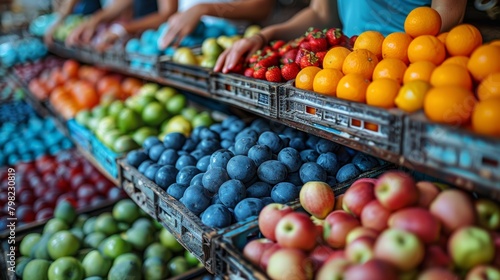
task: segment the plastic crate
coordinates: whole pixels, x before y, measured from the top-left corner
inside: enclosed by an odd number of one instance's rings
[[[298,123],[314,130],[322,130],[326,135],[335,138],[330,140],[349,146],[358,148],[367,152],[367,148],[398,156],[402,154],[402,149],[404,118],[405,114],[398,110],[388,110],[371,106],[365,104],[343,100],[315,93],[311,91],[297,89],[292,83],[288,83],[283,87],[279,97],[279,114],[278,118],[287,121]]]
[[[217,73],[212,75],[210,83],[210,93],[219,100],[239,107],[254,113],[267,117],[277,118],[278,114],[278,94],[281,83],[275,83],[249,78],[242,75],[234,74],[225,74]]]
[[[78,57],[82,60],[89,63],[102,63],[103,59],[103,55],[99,52],[93,48],[88,46],[80,46],[75,50],[76,52],[76,57]]]
[[[112,49],[104,51],[102,55],[103,63],[105,65],[117,68],[124,68],[128,67],[128,64],[125,58],[123,51],[115,48]]]
[[[74,143],[81,148],[91,153],[92,151],[92,144],[91,142],[92,134],[89,130],[78,123],[73,119],[72,119],[67,122],[67,125],[69,136]]]
[[[128,66],[130,71],[136,71],[140,73],[149,75],[158,76],[159,74],[159,66],[161,62],[170,59],[168,56],[152,55],[146,55],[135,53],[125,53],[125,60]]]
[[[404,148],[404,157],[410,164],[416,164],[431,168],[447,175],[458,176],[457,180],[447,179],[459,186],[466,186],[473,190],[473,186],[481,185],[487,188],[482,192],[488,192],[489,196],[495,194],[496,198],[500,198],[500,140],[492,138],[481,136],[461,128],[433,123],[428,120],[423,113],[420,113],[406,118]]]
[[[91,142],[92,154],[100,166],[109,174],[114,178],[118,178],[118,166],[116,160],[122,155],[112,151],[111,149],[106,146],[93,134],[91,137]]]
[[[160,62],[159,69],[159,73],[160,77],[173,81],[180,83],[183,87],[188,86],[195,88],[199,91],[204,93],[208,96],[209,94],[210,78],[212,71],[211,69],[197,66],[188,65],[180,64],[169,61]]]

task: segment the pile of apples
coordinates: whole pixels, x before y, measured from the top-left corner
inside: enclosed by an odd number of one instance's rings
[[[45,70],[36,78],[29,81],[29,89],[35,97],[41,100],[49,100],[54,109],[60,113],[64,118],[69,119],[82,109],[88,109],[92,108],[101,102],[108,103],[114,100],[123,100],[135,94],[143,84],[140,80],[133,78],[126,78],[121,75],[115,74],[111,74],[102,69],[91,66],[81,65],[77,62],[73,60],[66,60],[62,66]]]
[[[377,179],[367,178],[357,180],[344,195],[336,197],[328,185],[321,182],[308,182],[301,188],[300,203],[309,214],[298,211],[289,206],[274,203],[267,206],[260,213],[258,222],[260,231],[265,238],[250,241],[245,247],[243,253],[248,260],[265,271],[271,279],[334,279],[354,280],[367,279],[373,280],[408,279],[500,279],[500,208],[498,204],[486,199],[473,200],[466,192],[441,185],[423,181],[416,183],[410,175],[400,171],[388,171]]]

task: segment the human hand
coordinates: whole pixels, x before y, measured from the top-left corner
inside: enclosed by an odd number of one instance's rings
[[[196,9],[190,9],[182,13],[177,13],[171,16],[168,21],[168,28],[165,34],[161,34],[161,36],[158,40],[158,47],[163,50],[172,44],[178,46],[184,37],[188,35],[195,30],[200,20],[201,16]]]
[[[219,56],[214,69],[215,72],[220,72],[227,73],[235,67],[239,62],[241,57],[246,53],[249,57],[258,50],[262,48],[265,43],[261,35],[255,35],[249,38],[244,38],[234,43],[233,46],[227,49]]]
[[[53,44],[53,36],[55,32],[56,29],[58,28],[59,24],[55,23],[57,24],[52,25],[46,32],[43,37],[44,41],[45,44],[48,45],[48,46]]]
[[[89,44],[96,30],[97,24],[90,20],[87,20],[74,29],[66,39],[64,43],[68,46],[72,46],[80,44]]]

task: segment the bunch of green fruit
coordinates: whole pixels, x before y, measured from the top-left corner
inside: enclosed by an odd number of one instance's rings
[[[25,236],[20,243],[19,250],[20,255],[16,267],[16,274],[18,278],[34,280],[41,279],[57,280],[106,279],[164,279],[170,276],[176,276],[184,273],[190,269],[201,265],[193,255],[187,251],[176,241],[175,237],[155,221],[151,220],[135,203],[128,199],[124,199],[115,204],[111,212],[105,212],[97,216],[90,217],[84,214],[77,215],[70,203],[64,201],[57,205],[53,219],[49,220],[45,226],[42,233],[31,233]]]
[[[195,108],[189,105],[186,96],[169,87],[160,88],[157,84],[149,83],[142,86],[136,95],[130,97],[124,101],[116,100],[109,103],[102,103],[90,110],[80,111],[75,117],[77,122],[91,130],[102,143],[117,153],[127,152],[137,148],[150,136],[157,136],[161,139],[167,134],[173,132],[180,132],[188,136],[193,128],[203,125],[208,127],[213,121],[207,112],[200,112]]]
[[[56,29],[53,36],[56,40],[60,41],[64,41],[71,32],[82,23],[85,19],[83,16],[79,15],[69,15],[65,20],[63,24]]]

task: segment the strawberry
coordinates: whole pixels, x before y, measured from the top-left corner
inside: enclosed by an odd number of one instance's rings
[[[356,41],[358,37],[357,35],[353,35],[353,36],[349,38],[349,41],[351,48],[354,46],[355,42]]]
[[[328,51],[323,51],[319,52],[316,52],[315,54],[318,59],[320,66],[323,65],[323,61],[325,56],[327,52]]]
[[[340,28],[331,28],[325,31],[326,38],[330,47],[336,46],[342,44],[345,37],[342,32]]]
[[[315,33],[311,39],[310,38],[309,43],[313,52],[319,52],[327,50],[328,46],[328,44],[327,40],[323,34],[324,33],[319,32],[317,33]]]
[[[301,43],[306,42],[307,40],[305,36],[302,36],[298,38],[293,40],[291,43],[292,47],[295,48],[299,47]]]
[[[297,55],[298,51],[298,49],[291,49],[291,50],[283,54],[281,58],[281,63],[284,64],[288,64],[286,63],[290,61],[294,61]]]
[[[284,65],[282,65],[281,70],[281,74],[283,78],[287,81],[295,79],[297,75],[300,71],[301,70],[299,65],[297,63],[293,62],[292,63]]]
[[[266,69],[268,68],[261,67],[257,67],[253,70],[255,70],[253,73],[253,78],[258,79],[264,80],[266,75]]]
[[[314,35],[315,37],[317,33],[321,33],[321,30],[320,30],[316,28],[311,27],[306,31],[305,35],[308,41],[309,40],[313,39]]]
[[[272,82],[281,82],[282,79],[281,72],[279,68],[275,66],[269,68],[268,69],[265,74],[265,77],[267,81]]]
[[[315,66],[319,67],[320,65],[319,60],[313,52],[308,51],[308,52],[304,54],[304,56],[300,59],[300,63],[299,64],[301,68],[302,69],[309,66]]]
[[[236,64],[231,70],[232,73],[235,73],[242,74],[244,70],[243,67],[243,62],[240,62]]]
[[[264,53],[262,54],[267,54],[272,51],[274,50],[269,46],[265,46],[262,51]]]
[[[294,49],[290,43],[288,43],[284,45],[278,50],[279,55],[282,56],[289,51],[293,49]]]
[[[312,47],[309,41],[306,41],[302,42],[299,46],[299,48],[304,49],[311,51],[312,49]]]
[[[249,67],[250,68],[246,68],[244,72],[244,76],[252,78],[253,77],[254,69]]]
[[[294,63],[300,64],[300,61],[303,56],[308,52],[309,52],[308,50],[304,49],[300,48],[302,49],[299,49],[296,56],[294,61],[296,62]]]
[[[271,46],[273,50],[278,50],[284,45],[285,45],[286,42],[283,40],[279,40],[271,42]]]
[[[254,63],[258,62],[259,59],[261,59],[261,52],[260,50],[258,51],[252,55],[250,57],[248,61],[250,63]]]

